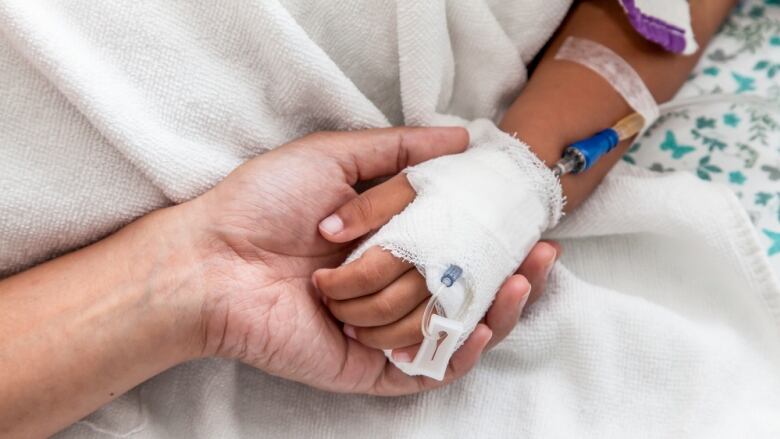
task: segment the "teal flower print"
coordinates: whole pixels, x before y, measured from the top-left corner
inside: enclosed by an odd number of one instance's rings
[[[636,165],[636,161],[632,155],[634,153],[640,149],[642,144],[638,143],[634,143],[634,144],[630,146],[630,147],[622,158],[625,162]]]
[[[661,173],[668,172],[673,172],[676,170],[670,167],[665,167],[660,163],[655,162],[648,168],[652,171]]]
[[[717,149],[722,151],[726,149],[727,145],[726,143],[715,137],[711,137],[703,135],[698,129],[691,129],[691,134],[693,138],[700,141],[704,145],[708,147],[708,151],[712,152]]]
[[[733,113],[727,113],[723,115],[723,123],[729,126],[733,127],[737,127],[741,119],[735,114]]]
[[[700,117],[696,119],[696,126],[698,129],[709,128],[715,128],[716,119],[712,118]]]
[[[734,184],[739,185],[743,185],[746,180],[746,178],[744,174],[740,171],[734,171],[730,173],[729,174],[729,181]]]
[[[753,6],[748,13],[749,18],[754,18],[754,19],[763,17],[764,15],[764,8],[760,6]]]
[[[780,168],[773,166],[767,165],[763,165],[760,169],[765,172],[767,173],[767,177],[772,181],[776,181],[780,180]]]
[[[763,229],[764,234],[770,239],[772,240],[772,246],[768,250],[768,255],[771,256],[780,253],[780,232],[773,231],[768,229]]]
[[[710,163],[710,156],[705,156],[700,159],[696,172],[697,176],[703,180],[712,181],[711,173],[721,173],[723,169]]]
[[[780,70],[780,64],[775,63],[775,64],[771,63],[767,60],[759,60],[755,65],[753,69],[755,71],[765,71],[768,78],[772,79]],[[780,37],[773,37],[778,39],[778,45],[780,45]]]
[[[718,67],[712,66],[714,67],[709,67],[703,70],[702,73],[706,75],[712,76],[716,76],[718,75],[720,71]]]
[[[765,60],[760,60],[762,61],[757,62],[754,67],[753,70],[761,70],[765,69],[770,65],[769,61]]]
[[[768,202],[772,199],[772,194],[765,192],[757,192],[755,195],[755,203],[756,205],[767,206]]]

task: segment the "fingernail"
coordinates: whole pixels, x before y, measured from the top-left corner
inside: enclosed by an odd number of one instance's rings
[[[529,284],[528,290],[525,294],[521,299],[520,304],[519,306],[521,310],[524,309],[524,308],[528,301],[529,300],[532,289],[531,285]]]
[[[411,356],[408,352],[400,351],[393,351],[392,354],[393,359],[397,362],[406,363],[411,362],[412,360]]]
[[[351,325],[347,324],[344,324],[343,331],[347,336],[353,339],[356,339],[356,335],[355,328]]]
[[[547,278],[552,270],[557,258],[557,251],[553,249],[552,256],[549,261],[548,266],[545,273],[545,278]]]
[[[329,234],[333,235],[337,234],[342,231],[344,226],[343,222],[339,216],[335,214],[332,214],[320,222],[319,227],[323,230]]]
[[[489,330],[489,332],[487,340],[485,344],[487,345],[490,340],[492,339],[493,335],[493,331],[491,330]]]

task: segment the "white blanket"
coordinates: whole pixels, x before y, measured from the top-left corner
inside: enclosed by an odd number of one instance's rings
[[[0,15],[0,275],[18,271],[49,256],[93,241],[145,212],[201,194],[242,161],[309,131],[437,122],[484,117],[496,120],[524,83],[528,64],[569,8],[569,0],[345,1],[319,6],[304,0],[173,1],[1,0]],[[780,325],[780,289],[757,245],[749,222],[730,193],[682,175],[654,177],[623,168],[613,173],[598,192],[556,231],[566,249],[546,296],[531,308],[515,332],[462,381],[441,391],[394,399],[322,393],[226,360],[206,360],[183,365],[150,380],[62,433],[62,437],[420,436],[650,437],[764,435],[780,431]]]
[[[686,174],[659,175],[620,164],[589,201],[556,230],[567,252],[552,274],[552,283],[540,301],[530,307],[518,327],[463,380],[442,390],[401,398],[383,398],[325,393],[263,374],[246,366],[223,360],[206,360],[184,365],[158,376],[63,433],[61,437],[99,438],[104,430],[136,437],[238,438],[243,437],[405,437],[672,438],[776,437],[780,431],[780,376],[778,369],[780,290],[754,237],[754,230],[729,190],[707,185]]]

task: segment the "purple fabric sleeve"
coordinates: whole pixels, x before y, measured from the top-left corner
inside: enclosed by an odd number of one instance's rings
[[[688,29],[684,29],[678,26],[674,25],[660,17],[653,16],[642,10],[637,0],[619,0],[625,11],[630,22],[635,29],[648,40],[658,44],[668,51],[674,53],[684,53],[687,43],[686,32],[692,32],[689,22],[689,18],[684,19],[688,25]],[[679,1],[687,3],[687,0],[677,0]]]

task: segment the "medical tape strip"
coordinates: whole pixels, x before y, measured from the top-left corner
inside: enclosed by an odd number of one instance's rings
[[[657,119],[660,113],[657,103],[639,75],[624,59],[605,46],[589,40],[573,37],[568,37],[555,56],[555,60],[565,60],[577,63],[586,67],[603,77],[624,99],[635,111],[642,115],[645,120],[645,128]]]

